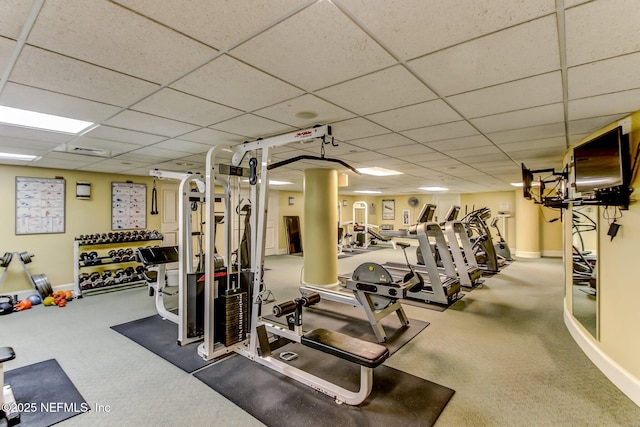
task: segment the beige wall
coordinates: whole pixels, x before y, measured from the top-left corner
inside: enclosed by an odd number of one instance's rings
[[[0,253],[27,251],[35,255],[33,262],[27,265],[31,274],[45,274],[53,286],[74,283],[73,272],[74,263],[73,256],[74,238],[81,234],[103,233],[111,231],[111,183],[129,181],[147,184],[147,229],[160,229],[159,216],[148,215],[150,209],[152,181],[151,177],[95,173],[78,171],[12,166],[0,166],[0,199],[5,201],[0,214],[0,221],[3,225],[0,232]],[[15,235],[15,176],[46,178],[63,177],[66,181],[66,210],[65,233],[55,234]],[[3,282],[0,286],[0,295],[32,288],[18,260],[13,259]],[[86,181],[91,183],[91,200],[78,200],[75,196],[76,181]]]
[[[638,308],[640,301],[640,284],[638,278],[638,245],[640,241],[640,206],[636,203],[631,203],[629,210],[623,211],[623,217],[617,221],[622,227],[613,241],[607,236],[608,222],[603,217],[604,209],[600,209],[599,227],[598,231],[600,240],[598,251],[599,274],[598,278],[599,318],[599,341],[593,338],[585,332],[585,336],[588,341],[638,380],[640,380],[640,334]],[[635,154],[635,150],[640,140],[640,111],[631,115],[632,129],[630,141],[632,159]],[[567,304],[569,313],[572,306],[571,296],[572,285],[569,273],[566,284]],[[588,140],[617,126],[617,122],[603,128],[582,140]],[[637,176],[632,183],[636,199],[640,188],[640,181]],[[568,230],[565,233],[570,240],[570,234]]]

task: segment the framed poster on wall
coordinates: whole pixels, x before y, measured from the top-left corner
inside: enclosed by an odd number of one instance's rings
[[[138,184],[127,182],[112,182],[112,230],[121,230],[142,229],[146,228],[146,184]]]
[[[394,220],[395,218],[395,202],[394,198],[389,200],[382,200],[382,219],[385,220]]]
[[[403,219],[402,224],[406,226],[407,225],[411,225],[411,220],[410,211],[408,210],[403,210],[403,214],[402,219]]]
[[[15,231],[16,235],[31,234],[65,233],[65,193],[66,181],[61,178],[51,178],[16,177],[16,214]]]

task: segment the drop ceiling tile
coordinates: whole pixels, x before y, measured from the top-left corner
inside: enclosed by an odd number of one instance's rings
[[[537,149],[525,150],[517,151],[509,154],[517,161],[520,162],[524,162],[526,159],[529,165],[531,159],[536,159],[552,157],[556,159],[556,161],[561,161],[563,157],[567,150],[567,148],[563,146],[564,147],[535,148]]]
[[[166,139],[166,137],[142,132],[138,132],[109,126],[102,125],[85,134],[87,136],[96,138],[129,143],[131,144],[144,146],[153,144]]]
[[[332,157],[338,157],[344,154],[351,153],[357,153],[362,152],[367,150],[363,148],[349,143],[342,142],[338,142],[336,146],[329,144],[325,144],[325,151],[327,156]],[[304,144],[306,151],[310,152],[313,154],[318,155],[320,152],[320,142],[316,142],[312,144]],[[289,147],[296,144],[290,144],[285,147]]]
[[[7,83],[0,96],[0,104],[8,106],[81,120],[89,121],[93,123],[99,123],[114,115],[121,110],[120,108],[109,105],[52,92],[12,83]]]
[[[342,154],[339,159],[350,162],[352,161],[361,163],[364,162],[370,162],[386,158],[386,156],[378,152],[372,151],[361,151],[363,152]]]
[[[402,158],[428,153],[432,153],[433,150],[421,144],[413,143],[409,145],[404,145],[400,151],[398,148],[385,148],[379,149],[376,151],[386,156]]]
[[[502,144],[501,144],[499,148],[509,154],[520,151],[536,149],[557,148],[561,148],[566,149],[566,140],[564,136],[560,137],[542,138],[539,139]]]
[[[152,132],[166,136],[173,137],[195,130],[197,127],[193,125],[147,114],[128,110],[122,112],[105,122],[108,125],[114,126],[136,131],[147,132]]]
[[[388,133],[390,131],[372,122],[360,117],[357,118],[331,123],[332,135],[337,139],[341,141],[348,141],[352,139],[359,138],[368,137]]]
[[[155,152],[152,150],[148,150],[144,152],[137,152],[137,150],[117,156],[117,160],[123,162],[127,162],[148,164],[164,162],[172,160],[172,156],[166,153],[158,153],[158,155],[150,154]],[[184,156],[184,153],[179,153],[178,156]]]
[[[462,117],[441,100],[434,100],[428,102],[400,108],[367,116],[367,118],[379,124],[395,131],[401,131],[450,122],[459,121]]]
[[[310,94],[305,95],[285,101],[267,108],[255,111],[254,114],[300,128],[307,128],[320,123],[328,124],[354,117],[354,114]],[[312,119],[297,118],[296,114],[300,112],[314,112],[318,116]]]
[[[577,120],[592,117],[598,117],[605,115],[623,114],[632,112],[640,109],[640,89],[636,89],[617,93],[603,95],[569,101],[569,121]]]
[[[515,111],[488,116],[469,120],[485,134],[501,131],[532,127],[542,125],[555,123],[564,121],[564,112],[562,102],[556,104],[548,105]]]
[[[0,37],[0,70],[4,70],[7,67],[12,56],[15,48],[18,45],[14,41],[6,39]]]
[[[201,162],[205,162],[205,155],[211,147],[211,145],[202,144],[195,142],[188,141],[180,139],[171,139],[169,140],[163,141],[153,145],[153,146],[149,148],[157,148],[173,150],[185,153],[202,154]]]
[[[15,40],[18,39],[24,23],[27,19],[33,7],[33,2],[18,0],[5,0],[0,3],[0,36],[10,38]]]
[[[578,120],[574,120],[569,122],[569,135],[584,134],[588,134],[592,133],[601,128],[611,123],[624,117],[624,115],[619,114],[610,115],[601,117],[594,117],[586,119]]]
[[[408,63],[409,67],[413,70],[438,93],[442,96],[465,92],[560,69],[555,16],[548,16],[530,22],[479,38],[420,58]]]
[[[4,137],[25,139],[43,142],[49,142],[58,144],[66,142],[74,137],[74,135],[72,135],[54,132],[50,132],[15,126],[0,124],[0,136]]]
[[[234,109],[174,90],[168,88],[164,88],[131,107],[134,110],[202,126],[207,126],[242,114],[242,111]]]
[[[133,165],[131,162],[123,162],[117,159],[105,159],[97,162],[90,165],[80,167],[79,170],[87,170],[92,172],[115,173],[122,173],[126,171],[131,170]],[[143,175],[148,175],[149,168],[144,168],[143,164],[140,163],[136,165],[139,167],[138,172],[147,172]]]
[[[486,134],[487,137],[493,142],[500,145],[522,141],[528,141],[537,139],[562,136],[564,138],[565,130],[564,123],[560,122],[546,125],[517,129]]]
[[[433,162],[447,162],[452,161],[457,163],[457,160],[452,159],[448,156],[442,153],[430,151],[425,153],[410,155],[412,156],[406,156],[399,154],[400,159],[404,161],[413,163],[418,164],[425,164]]]
[[[232,55],[306,90],[315,90],[388,67],[395,62],[392,57],[330,2],[318,2],[236,48],[231,51]]]
[[[202,128],[197,130],[180,136],[180,139],[195,142],[211,146],[218,143],[230,145],[235,145],[246,141],[246,138],[234,134],[207,128]]]
[[[404,135],[418,142],[424,143],[474,135],[479,133],[472,125],[465,121],[457,121],[440,125],[430,126],[406,131],[400,132]]]
[[[483,135],[476,135],[472,136],[457,138],[424,144],[427,146],[437,151],[444,152],[448,152],[452,150],[464,149],[468,149],[476,147],[487,146],[492,145],[490,141]]]
[[[590,1],[592,0],[564,0],[564,3],[565,9],[579,5],[586,2]]]
[[[350,12],[360,22],[396,54],[403,59],[409,59],[453,45],[554,12],[555,5],[553,0],[545,0],[533,2],[502,0],[488,0],[465,2],[461,4],[453,5],[447,0],[426,1],[418,0],[390,0],[381,2],[353,1],[340,0],[336,2]]]
[[[271,0],[267,2],[256,2],[252,0],[235,0],[232,7],[226,7],[216,2],[208,2],[186,3],[181,0],[163,1],[162,7],[158,7],[158,3],[154,0],[116,0],[116,2],[149,17],[191,37],[218,49],[227,48],[259,30],[266,27],[297,8],[309,3],[309,0]]]
[[[56,142],[48,142],[39,140],[27,139],[18,138],[14,136],[4,136],[0,135],[0,151],[5,151],[5,148],[23,148],[27,147],[31,149],[40,151],[41,153],[45,153],[53,149],[60,144]]]
[[[157,85],[119,73],[79,61],[51,52],[29,46],[25,46],[8,80],[15,82],[69,95],[119,106],[127,106],[157,89]]]
[[[59,0],[45,3],[28,38],[28,43],[48,50],[157,83],[168,83],[185,74],[214,56],[216,51],[179,33],[110,2],[95,0],[88,0],[81,2],[70,0]]]
[[[360,115],[364,115],[431,100],[437,98],[435,94],[402,66],[399,65],[367,75],[315,92],[315,94]]]
[[[469,118],[485,116],[554,103],[562,101],[561,75],[558,71],[482,89],[455,96],[448,98],[448,102],[464,116]]]
[[[487,145],[483,146],[479,146],[468,148],[449,150],[444,151],[444,153],[456,159],[474,157],[485,155],[494,155],[497,157],[493,160],[500,160],[503,153],[496,147],[492,145]]]
[[[32,162],[28,165],[30,166],[70,170],[80,169],[85,166],[86,170],[94,171],[98,171],[93,166],[97,163],[93,162],[94,163],[79,162],[72,159],[64,159],[50,158],[44,157],[40,159]],[[97,158],[94,160],[98,160]]]
[[[302,91],[282,81],[226,55],[223,55],[172,84],[171,87],[215,102],[246,111],[250,111],[272,105],[287,99],[301,95]]]
[[[631,89],[640,88],[640,75],[637,71],[640,67],[640,52],[631,54],[574,67],[568,69],[568,88],[569,99],[574,99]]]
[[[389,148],[395,148],[399,151],[402,151],[404,146],[410,145],[414,145],[415,143],[409,139],[399,134],[392,133],[392,134],[379,135],[377,136],[364,138],[351,141],[350,144],[371,150],[375,150]]]
[[[591,131],[590,133],[578,134],[576,134],[570,135],[569,140],[570,146],[574,146],[582,142],[585,138],[591,134]]]
[[[637,42],[639,37],[637,24],[640,20],[640,8],[635,0],[602,0],[588,3],[565,11],[566,54],[569,67],[637,51],[639,47]]]
[[[250,114],[246,114],[217,124],[212,127],[213,129],[253,138],[264,138],[269,136],[281,134],[294,131],[293,127],[280,123]]]

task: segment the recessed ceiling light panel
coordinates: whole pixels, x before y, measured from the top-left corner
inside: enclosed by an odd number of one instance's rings
[[[387,176],[404,174],[401,172],[387,169],[379,167],[371,167],[367,168],[359,168],[357,169],[360,173],[369,175],[378,176]]]
[[[24,127],[71,134],[77,134],[95,124],[90,122],[47,114],[14,108],[10,107],[0,106],[0,123]]]

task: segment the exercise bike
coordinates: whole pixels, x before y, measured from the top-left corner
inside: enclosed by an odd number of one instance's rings
[[[498,217],[494,217],[491,223],[491,227],[496,229],[499,240],[498,242],[494,242],[494,248],[497,255],[502,257],[509,262],[513,260],[509,246],[502,236],[499,228],[497,225]]]

